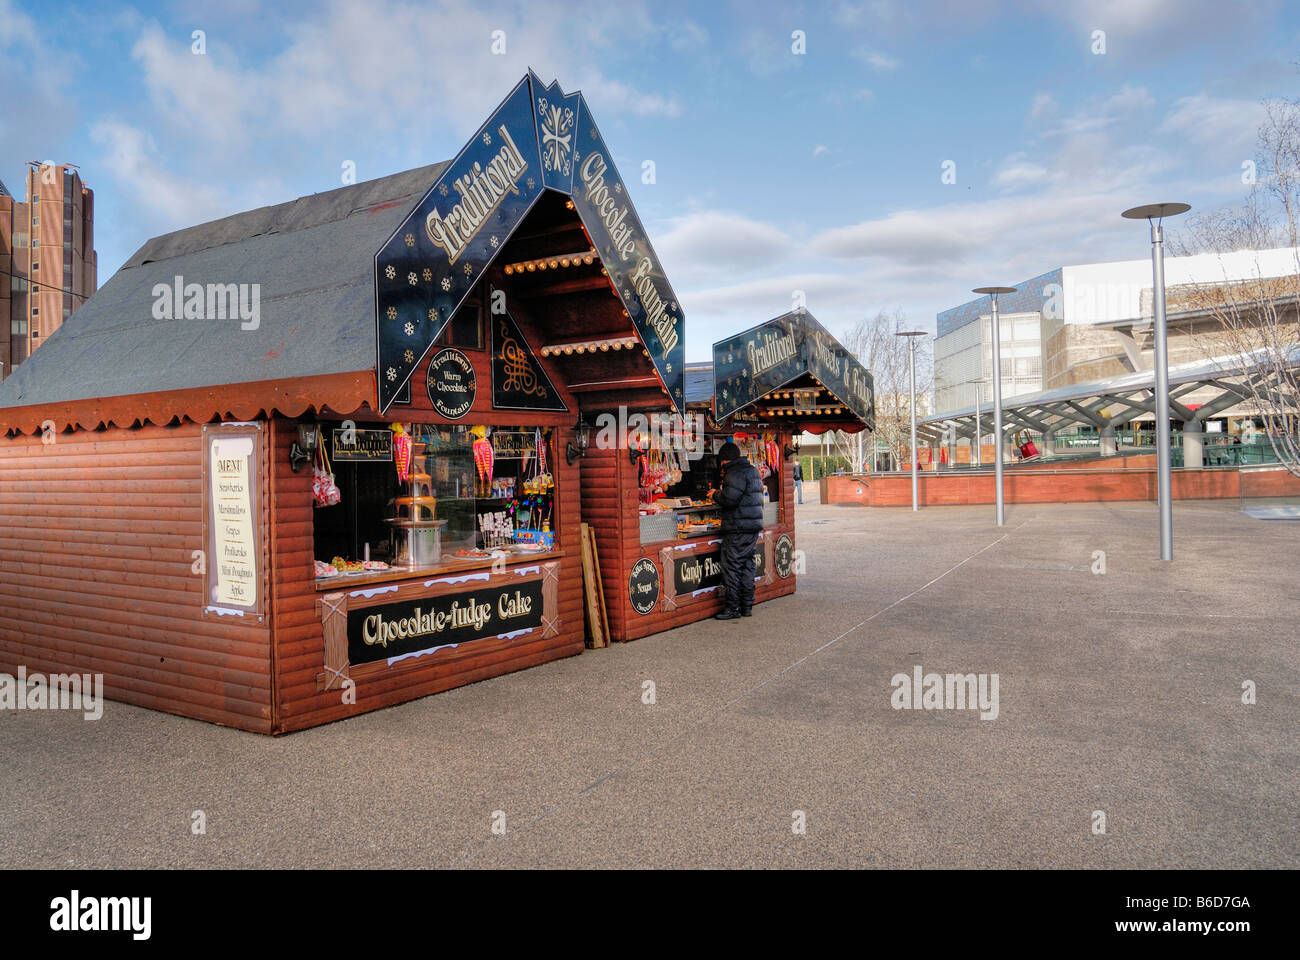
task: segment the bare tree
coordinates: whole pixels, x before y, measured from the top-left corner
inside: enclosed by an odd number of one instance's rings
[[[881,311],[873,317],[864,317],[845,332],[842,338],[843,345],[871,372],[874,382],[876,409],[876,433],[863,437],[863,459],[871,457],[877,438],[886,442],[896,465],[906,460],[903,454],[910,444],[910,394],[908,338],[895,336],[898,331],[911,328],[907,318],[901,311],[891,315]],[[918,397],[932,390],[933,371],[931,342],[926,338],[918,338],[916,349],[917,380],[916,391]],[[865,468],[857,456],[857,441],[855,435],[841,433],[834,441],[836,452],[849,458],[859,472]]]
[[[1202,348],[1209,358],[1232,354],[1244,359],[1225,366],[1225,373],[1242,384],[1243,398],[1264,423],[1266,435],[1277,458],[1294,474],[1300,477],[1300,342],[1300,251],[1296,250],[1300,231],[1300,101],[1279,99],[1265,102],[1265,119],[1259,129],[1255,175],[1249,194],[1239,208],[1219,209],[1193,218],[1173,246],[1176,253],[1225,252],[1283,246],[1292,248],[1290,271],[1282,276],[1263,276],[1263,271],[1248,279],[1212,283],[1201,283],[1178,296],[1186,305],[1207,310],[1218,322],[1219,330],[1204,339]]]

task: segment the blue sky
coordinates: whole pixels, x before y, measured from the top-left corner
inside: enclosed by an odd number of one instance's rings
[[[1300,95],[1300,14],[1279,2],[1226,3],[1213,0],[1047,0],[935,2],[641,4],[447,2],[84,4],[58,6],[55,20],[37,13],[45,4],[0,0],[0,174],[19,193],[27,160],[77,163],[94,193],[101,284],[149,237],[219,216],[339,186],[345,160],[367,179],[451,157],[528,67],[587,96],[687,315],[688,359],[707,359],[711,342],[789,309],[794,290],[804,290],[809,309],[834,331],[878,310],[900,311],[932,331],[935,313],[966,300],[973,285],[1016,282],[1064,264],[1143,257],[1150,252],[1145,228],[1117,216],[1132,204],[1177,199],[1202,209],[1239,202],[1264,97]],[[647,158],[655,162],[656,184],[642,184],[637,173]],[[194,30],[205,31],[206,55],[192,53]],[[506,54],[491,52],[495,30],[505,31]],[[792,32],[804,31],[806,53],[794,53]],[[941,182],[946,160],[955,165],[955,183]]]

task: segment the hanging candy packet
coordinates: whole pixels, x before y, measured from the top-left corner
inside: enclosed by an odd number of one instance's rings
[[[312,488],[315,507],[326,507],[338,504],[341,500],[341,492],[335,480],[325,451],[323,442],[318,442],[316,459],[313,469],[313,483]]]

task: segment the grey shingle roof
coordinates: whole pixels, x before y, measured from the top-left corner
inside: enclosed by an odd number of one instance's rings
[[[150,240],[0,386],[0,408],[371,370],[375,365],[374,255],[432,184],[445,164],[436,164],[212,221]],[[260,326],[244,331],[239,320],[161,320],[153,318],[155,284],[172,285],[178,275],[187,283],[258,284],[260,288]]]

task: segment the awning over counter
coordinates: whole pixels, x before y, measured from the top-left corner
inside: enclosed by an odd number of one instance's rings
[[[817,434],[833,428],[854,432],[864,428],[874,430],[874,379],[858,360],[805,309],[789,312],[713,345],[714,411],[719,422],[729,417],[785,424]]]

